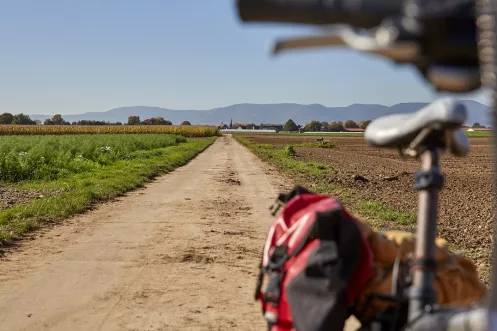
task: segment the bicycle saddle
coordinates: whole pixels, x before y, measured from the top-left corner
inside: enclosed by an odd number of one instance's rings
[[[446,142],[452,153],[456,155],[464,155],[468,153],[469,149],[469,141],[462,131],[458,129],[465,123],[467,116],[467,112],[466,108],[463,104],[452,98],[442,98],[428,105],[413,113],[405,114],[393,114],[377,118],[368,125],[365,131],[365,139],[371,146],[390,148],[398,148],[407,147],[421,132],[424,128],[431,128],[432,130],[446,133],[445,138],[451,140]]]

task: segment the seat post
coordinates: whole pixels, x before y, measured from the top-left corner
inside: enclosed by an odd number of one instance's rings
[[[436,264],[435,260],[436,246],[437,216],[439,192],[443,185],[443,177],[439,170],[439,153],[436,147],[423,146],[419,155],[421,169],[416,173],[414,189],[418,191],[419,199],[417,222],[416,244],[412,278],[412,284],[409,294],[409,321],[416,319],[427,307],[437,302],[436,292],[434,288],[435,270]]]

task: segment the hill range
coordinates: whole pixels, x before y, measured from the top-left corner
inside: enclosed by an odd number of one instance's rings
[[[304,124],[314,120],[330,122],[352,120],[357,121],[374,119],[381,116],[393,113],[408,113],[413,112],[428,104],[411,102],[388,106],[376,104],[355,104],[345,107],[329,107],[318,104],[303,105],[292,103],[270,104],[239,104],[207,110],[175,110],[157,107],[137,106],[116,108],[103,112],[89,112],[81,114],[68,115],[62,114],[66,121],[71,122],[82,120],[94,120],[126,123],[129,116],[138,116],[143,119],[159,116],[178,124],[186,120],[194,124],[218,125],[222,122],[227,123],[232,119],[234,123],[270,123],[283,124],[290,118],[298,124]],[[489,125],[489,107],[473,100],[460,100],[467,106],[469,114],[467,124],[479,123],[485,125]],[[32,114],[31,118],[43,121],[53,115]]]

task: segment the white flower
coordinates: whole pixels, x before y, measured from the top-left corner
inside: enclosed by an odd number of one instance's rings
[[[112,151],[110,150],[112,149],[108,146],[104,146],[100,148],[103,153]]]

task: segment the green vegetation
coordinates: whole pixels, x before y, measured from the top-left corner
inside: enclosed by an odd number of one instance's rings
[[[467,131],[465,132],[468,137],[491,137],[493,136],[493,132],[491,131]]]
[[[323,176],[333,175],[335,171],[332,167],[314,162],[304,162],[289,156],[286,151],[286,147],[282,149],[275,149],[271,144],[253,144],[248,138],[240,136],[236,136],[237,140],[246,146],[260,158],[265,161],[276,165],[281,169],[292,174]]]
[[[90,136],[81,137],[72,141],[76,146],[70,145],[68,140],[62,139],[60,143],[70,149],[79,149],[88,152],[88,161],[98,165],[81,172],[68,172],[63,176],[57,176],[57,180],[44,181],[29,181],[16,184],[16,188],[23,190],[36,190],[48,193],[44,197],[0,211],[0,243],[5,244],[48,221],[56,221],[91,208],[94,203],[118,196],[149,181],[155,176],[169,172],[186,163],[213,143],[216,138],[210,138],[192,139],[185,142],[184,138],[175,136],[155,137],[156,143],[133,134],[132,138],[137,140],[136,145],[126,138],[117,136],[104,142],[111,146],[110,153],[114,155],[110,160],[105,152],[102,156],[98,148],[106,146],[100,137]],[[55,160],[63,160],[66,154],[72,155],[72,152],[63,153],[60,148],[56,148]],[[17,142],[16,146],[28,146],[22,139]],[[95,156],[95,161],[91,161],[91,156]],[[68,157],[71,164],[74,160]],[[40,148],[34,148],[33,153]],[[124,144],[121,149],[119,143]],[[105,160],[101,165],[100,160]],[[127,155],[131,157],[119,157]]]
[[[295,122],[291,119],[290,119],[285,123],[284,127],[284,131],[298,131],[299,128]]]
[[[296,154],[296,152],[293,146],[289,145],[288,145],[284,147],[283,152],[284,152],[286,156],[295,156]]]
[[[307,162],[301,161],[297,158],[286,156],[285,149],[279,150],[268,144],[257,144],[252,142],[249,138],[241,136],[234,136],[234,138],[251,150],[255,155],[290,175],[297,185],[303,185],[309,187],[316,193],[330,193],[339,197],[350,210],[358,213],[362,216],[373,220],[379,222],[381,227],[386,222],[391,222],[398,225],[407,226],[414,224],[416,221],[416,217],[414,213],[397,211],[384,204],[374,201],[361,199],[357,199],[352,189],[327,184],[327,180],[336,173],[331,166],[315,162]]]
[[[4,136],[0,138],[0,181],[7,182],[17,182],[25,180],[52,180],[72,174],[89,172],[123,159],[131,159],[137,157],[133,153],[137,151],[145,151],[177,145],[186,141],[183,137],[174,135],[152,134],[134,135],[112,134],[105,135],[77,135],[55,136]]]
[[[394,210],[388,206],[384,204],[378,202],[367,200],[358,200],[355,205],[355,208],[360,214],[377,219],[400,223],[405,224],[411,224],[416,222],[416,215],[412,213],[401,212]]]

